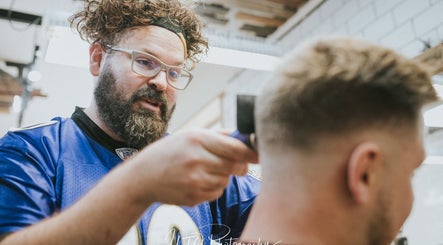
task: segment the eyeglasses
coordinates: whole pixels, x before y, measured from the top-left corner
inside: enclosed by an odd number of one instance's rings
[[[160,71],[165,70],[167,75],[166,78],[168,84],[172,87],[178,90],[184,90],[188,86],[194,76],[188,71],[181,67],[177,66],[171,66],[164,63],[156,57],[150,54],[144,52],[133,50],[117,47],[107,47],[112,50],[121,52],[126,53],[131,55],[132,61],[131,67],[133,71],[137,74],[147,77],[153,77],[157,75]]]

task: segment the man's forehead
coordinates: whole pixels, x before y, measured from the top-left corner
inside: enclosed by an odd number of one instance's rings
[[[125,48],[135,49],[144,52],[149,53],[159,58],[163,61],[168,64],[173,65],[183,64],[185,59],[183,55],[183,50],[184,48],[181,41],[178,36],[174,33],[162,27],[149,25],[149,26],[138,27],[127,32],[122,40],[120,45],[125,46]]]
[[[175,23],[172,19],[164,17],[156,19],[150,24],[152,25],[162,27],[176,34],[179,38],[184,48],[184,56],[186,59],[187,55],[187,38],[186,33],[184,28]]]

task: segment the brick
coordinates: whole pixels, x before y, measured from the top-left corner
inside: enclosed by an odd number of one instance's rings
[[[320,7],[316,10],[319,12],[323,19],[329,18],[343,5],[343,1],[341,0],[326,0],[328,1],[324,1]]]
[[[394,7],[403,1],[404,0],[375,0],[375,7],[377,16],[381,16],[385,14],[385,13],[389,11]]]
[[[423,52],[425,46],[423,42],[420,40],[416,39],[405,46],[399,50],[400,53],[405,56],[409,58],[415,57],[416,56]]]
[[[316,28],[321,25],[324,21],[321,16],[319,12],[315,12],[310,15],[301,23],[300,27],[302,30],[302,32],[307,33],[311,32]]]
[[[313,34],[326,34],[331,33],[334,29],[333,23],[330,21],[324,20],[321,24],[317,25],[319,26],[313,30]]]
[[[431,4],[435,4],[439,2],[443,1],[443,0],[430,0],[430,1]]]
[[[360,0],[359,3],[360,9],[363,9],[369,6],[366,5],[372,4],[374,1],[375,0]]]
[[[365,37],[366,37],[373,40],[377,40],[391,31],[394,30],[395,26],[394,20],[392,14],[389,12],[384,15],[374,22],[369,25],[364,29]]]
[[[375,20],[375,11],[372,5],[368,5],[368,7],[362,10],[355,16],[351,18],[348,22],[349,31],[352,35],[353,34],[357,32],[362,31],[363,27],[367,26],[368,25]]]
[[[418,39],[423,41],[424,42],[428,43],[429,45],[434,46],[440,43],[441,43],[441,39],[440,39],[438,34],[437,29],[435,29],[431,31],[418,37]]]
[[[415,39],[415,34],[411,22],[408,22],[403,25],[397,28],[397,29],[390,33],[386,36],[380,39],[380,42],[384,45],[388,46],[389,47],[398,49]]]
[[[443,42],[443,25],[441,25],[437,28],[437,32],[439,37],[440,42]]]
[[[418,15],[426,9],[429,8],[430,4],[428,1],[418,0],[408,0],[394,7],[393,12],[393,14],[397,24],[400,25],[409,20],[413,17]]]
[[[413,19],[414,27],[416,32],[419,36],[437,27],[442,25],[443,21],[443,1],[440,1],[440,2],[430,7],[425,11],[423,12],[418,16]]]
[[[286,35],[284,37],[279,43],[278,45],[281,46],[285,46],[290,47],[294,46],[294,44],[298,42],[303,38],[301,34],[300,29],[298,26],[297,28],[293,29]]]
[[[363,33],[362,32],[359,32],[352,34],[353,37],[361,39],[365,39],[365,37]]]
[[[333,16],[334,23],[336,27],[339,27],[345,24],[350,18],[354,16],[359,12],[359,8],[358,3],[357,1],[352,1],[348,2],[339,9]]]
[[[347,25],[343,25],[339,27],[336,27],[332,32],[332,34],[339,35],[345,35],[349,34],[348,28]]]

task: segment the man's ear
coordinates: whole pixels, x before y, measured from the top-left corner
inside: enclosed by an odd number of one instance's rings
[[[383,159],[383,153],[377,143],[371,142],[363,142],[358,145],[351,153],[347,167],[347,183],[351,196],[356,202],[361,204],[369,201],[371,194],[372,190],[376,187],[375,182],[377,179],[377,171],[382,163]]]
[[[89,58],[90,56],[89,63],[89,67],[90,73],[94,76],[98,76],[100,71],[100,68],[102,64],[102,60],[104,51],[102,46],[100,44],[96,43],[95,43],[91,45],[89,49]]]

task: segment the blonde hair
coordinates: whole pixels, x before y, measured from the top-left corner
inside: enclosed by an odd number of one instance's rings
[[[301,148],[308,149],[315,145],[315,141],[322,136],[348,134],[360,129],[371,127],[394,127],[416,123],[422,106],[429,102],[437,100],[437,96],[431,82],[430,75],[419,64],[404,57],[389,49],[361,40],[343,37],[330,37],[317,40],[301,47],[287,56],[267,89],[257,98],[256,113],[257,132],[259,143],[271,147],[278,147],[282,145],[291,145]]]

